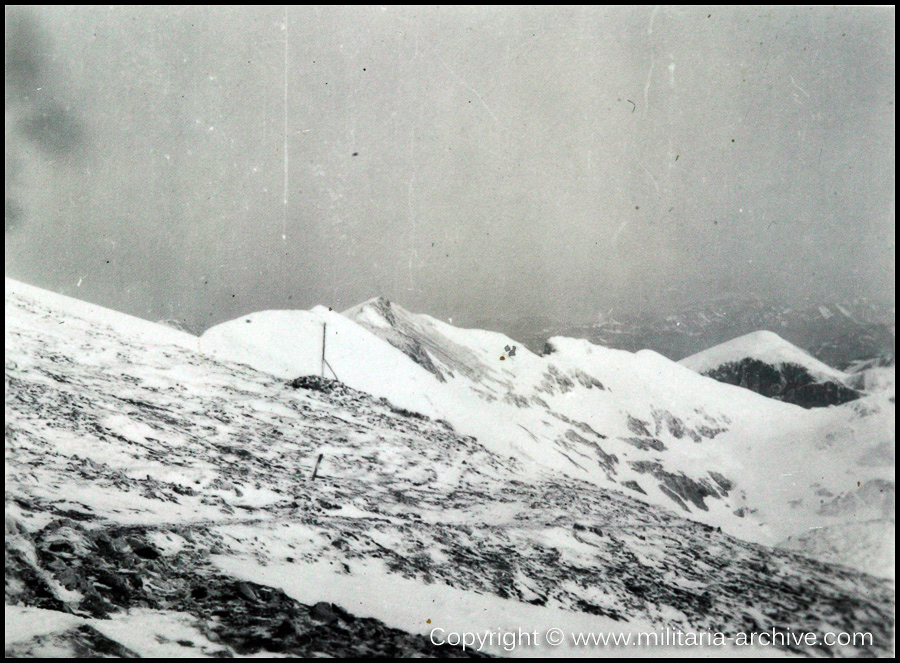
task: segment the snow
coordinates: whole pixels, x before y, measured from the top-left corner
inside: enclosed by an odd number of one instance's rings
[[[79,617],[62,612],[31,607],[14,606],[5,604],[5,644],[7,648],[13,643],[28,640],[35,637],[66,630],[79,625],[82,621]]]
[[[893,580],[895,576],[895,520],[873,520],[858,522],[850,522],[829,527],[811,527],[807,533],[791,537],[780,543],[779,547],[815,556],[817,558],[840,563],[856,562],[853,566],[865,566],[870,573]]]
[[[402,354],[363,328],[340,315],[318,306],[314,311],[263,311],[215,326],[202,334],[199,343],[200,352],[223,360],[245,363],[256,369],[287,380],[307,375],[320,375],[323,370],[326,377],[335,377],[348,384],[377,396],[389,397],[395,405],[433,416],[440,409],[428,396],[433,389],[435,378],[417,365],[398,360]],[[327,366],[322,365],[323,330],[325,334],[325,358]]]
[[[189,615],[175,612],[144,609],[136,609],[112,615],[110,619],[91,619],[57,611],[6,604],[5,609],[5,647],[52,634],[61,634],[81,626],[87,625],[142,657],[214,657],[225,648],[209,641],[196,626],[196,619]],[[56,653],[61,656],[66,656],[70,653],[64,649]]]
[[[576,644],[577,634],[604,634],[631,635],[635,644],[639,633],[660,633],[651,622],[639,620],[624,622],[610,618],[504,599],[496,596],[460,590],[439,582],[429,584],[392,575],[379,561],[354,561],[349,564],[350,573],[329,562],[262,565],[252,559],[218,556],[212,560],[223,572],[245,580],[281,588],[292,598],[307,604],[325,601],[339,605],[359,616],[376,618],[393,627],[441,641],[451,638],[451,634],[471,634],[474,650],[505,657],[592,657],[607,649],[602,646]],[[673,657],[742,656],[788,657],[787,652],[765,647],[743,647],[732,645],[679,647],[675,646],[640,647],[635,645],[614,647],[616,656],[628,657],[663,656]],[[565,636],[561,645],[547,644],[550,629],[560,629]],[[501,640],[504,633],[516,634],[515,639]]]
[[[223,646],[212,642],[196,627],[196,619],[190,615],[175,612],[146,609],[133,609],[113,616],[107,620],[93,619],[88,622],[104,635],[117,642],[144,658],[154,657],[163,658],[188,657],[214,657],[225,650]]]
[[[653,504],[679,509],[656,479],[634,468],[635,461],[661,463],[666,471],[709,483],[712,471],[729,479],[737,487],[727,496],[706,498],[706,511],[685,500],[690,517],[745,538],[770,545],[822,522],[812,483],[845,491],[861,478],[893,479],[893,468],[860,470],[859,455],[868,440],[893,440],[892,407],[882,400],[878,416],[859,418],[851,407],[829,408],[835,412],[812,412],[697,375],[704,370],[747,356],[773,362],[798,362],[816,375],[842,380],[846,377],[770,332],[755,332],[676,363],[652,351],[625,352],[591,344],[585,340],[551,337],[552,354],[539,357],[502,333],[456,327],[426,315],[413,314],[386,300],[374,299],[339,314],[318,306],[311,311],[266,311],[215,326],[200,337],[201,351],[219,358],[243,363],[284,379],[321,372],[322,328],[327,325],[326,360],[341,381],[409,410],[448,421],[460,433],[472,436],[492,452],[516,459],[524,475],[559,472],[631,494]],[[634,448],[634,420],[647,422],[650,434],[664,445],[664,450]],[[597,462],[596,445],[615,458],[614,474]],[[518,345],[517,355],[500,360],[507,345]],[[638,483],[644,495],[622,488],[626,480]],[[714,431],[710,440],[696,431]],[[833,440],[823,453],[823,438]]]
[[[699,373],[704,373],[715,369],[726,363],[737,362],[745,358],[756,359],[776,366],[789,363],[797,364],[807,369],[814,377],[842,382],[849,378],[848,374],[839,371],[822,362],[770,331],[756,331],[718,345],[683,359],[678,363]]]
[[[873,367],[865,370],[855,376],[858,380],[861,376],[862,388],[868,392],[888,392],[893,393],[895,389],[895,367]]]
[[[114,525],[158,528],[146,538],[167,559],[183,556],[194,544],[172,528],[209,527],[225,551],[216,562],[239,577],[280,587],[299,600],[329,600],[419,634],[425,612],[435,625],[468,630],[564,624],[566,629],[642,631],[652,619],[681,621],[676,608],[652,605],[625,623],[570,610],[572,603],[538,606],[388,571],[371,549],[408,554],[413,531],[438,570],[458,563],[452,552],[477,550],[488,541],[503,540],[512,549],[551,548],[581,568],[593,568],[607,543],[589,530],[574,534],[572,518],[593,518],[591,509],[571,510],[583,493],[596,500],[624,492],[612,501],[623,513],[657,522],[675,512],[746,540],[789,547],[881,573],[883,560],[871,560],[865,544],[887,529],[852,530],[853,524],[884,517],[885,499],[893,496],[894,407],[892,371],[878,377],[886,388],[841,406],[809,411],[712,380],[650,351],[623,352],[564,337],[551,339],[553,353],[542,357],[523,349],[501,361],[505,345],[519,345],[500,333],[461,329],[392,305],[386,318],[381,299],[343,314],[326,310],[258,312],[212,329],[198,338],[7,280],[7,415],[13,398],[13,426],[8,428],[6,478],[17,499],[7,503],[7,522],[32,533],[48,524],[50,511],[17,506],[36,503],[72,515],[87,528]],[[116,640],[148,655],[186,655],[174,639],[124,643],[128,630],[162,634],[166,628],[205,648],[188,616],[164,611],[129,612],[104,625]],[[327,325],[326,359],[344,383],[401,407],[447,421],[460,436],[449,434],[439,422],[420,423],[358,393],[326,399],[321,394],[288,388],[286,380],[320,371],[322,328]],[[670,474],[714,487],[714,472],[733,483],[727,494],[705,497],[706,511],[687,499],[684,510],[661,487],[663,479],[633,467],[640,460]],[[678,586],[681,571],[672,572],[667,544],[645,539],[620,524],[614,539],[632,553],[636,564]],[[586,587],[564,578],[561,591],[613,605],[624,599],[602,583]],[[580,487],[556,505],[547,504],[546,483]],[[542,579],[518,568],[515,581],[527,598]],[[345,558],[333,547],[339,533],[360,542]],[[61,599],[76,603],[81,595],[50,583]],[[319,453],[324,456],[315,486],[306,481]],[[526,498],[514,486],[542,486]],[[603,467],[598,450],[618,461]],[[636,447],[633,439],[652,440],[657,446]],[[705,548],[726,556],[723,542]],[[28,615],[13,611],[15,629]],[[636,480],[646,495],[623,486]],[[827,537],[802,536],[818,527]]]
[[[5,291],[7,300],[12,298],[36,300],[62,314],[68,318],[70,323],[77,325],[80,318],[97,320],[102,319],[105,326],[121,335],[140,338],[149,343],[165,345],[169,344],[184,348],[197,349],[197,337],[190,334],[96,305],[25,284],[6,277]]]

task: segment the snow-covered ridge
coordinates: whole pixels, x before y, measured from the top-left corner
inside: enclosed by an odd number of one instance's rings
[[[880,450],[893,444],[893,402],[888,391],[824,412],[808,412],[737,387],[709,379],[652,351],[629,352],[609,349],[578,339],[555,337],[547,341],[548,355],[541,357],[519,347],[514,357],[505,352],[515,341],[495,332],[459,329],[426,315],[411,313],[379,297],[344,313],[438,376],[447,388],[476,394],[482,402],[472,405],[487,418],[508,422],[505,439],[534,432],[547,442],[542,461],[549,464],[555,451],[565,459],[560,470],[621,491],[621,487],[647,489],[638,499],[671,507],[675,503],[694,518],[747,538],[772,543],[786,536],[850,520],[876,517],[857,499],[858,512],[822,518],[828,498],[849,497],[875,484],[893,489],[893,464]],[[615,473],[583,473],[568,463],[571,458],[590,467],[578,454],[578,438],[592,433],[602,436],[593,439],[605,454],[616,456]],[[855,552],[848,556],[848,563],[866,565]],[[560,384],[559,393],[546,393],[548,383]],[[490,435],[473,431],[486,445],[491,445]],[[683,486],[678,496],[669,491],[673,484]],[[555,438],[546,432],[562,423]],[[880,554],[873,563],[884,569]],[[801,351],[785,355],[797,360]],[[502,409],[510,401],[519,407]]]
[[[433,655],[425,636],[431,629],[557,626],[569,630],[629,633],[670,628],[695,632],[726,630],[768,629],[872,631],[876,643],[860,652],[834,648],[830,654],[891,654],[893,586],[886,581],[739,540],[634,497],[547,469],[536,475],[521,471],[521,460],[500,454],[442,421],[423,419],[343,384],[328,392],[291,389],[284,379],[140,331],[126,334],[116,313],[93,307],[76,314],[64,300],[8,285],[6,303],[6,434],[7,652],[19,656],[81,652],[153,655],[251,655],[276,652],[292,655]],[[558,357],[553,381],[541,376],[542,394],[560,404],[586,393],[614,394],[627,377],[610,370],[604,388],[582,386]],[[709,445],[672,434],[673,419],[661,418],[660,441],[704,449]],[[714,393],[740,393],[675,367]],[[771,411],[797,414],[809,425],[804,410],[775,403]],[[834,495],[832,510],[853,508],[853,500]],[[598,653],[526,648],[514,653]],[[646,354],[646,370],[661,370],[658,358]],[[317,480],[308,478],[319,455],[323,456]],[[712,441],[734,448],[723,432]],[[587,440],[589,431],[564,421]],[[622,370],[634,368],[622,355]]]
[[[367,330],[340,314],[320,306],[308,311],[266,311],[250,314],[207,330],[199,339],[199,352],[216,358],[243,363],[286,380],[305,375],[320,375],[340,381],[377,396],[390,398],[399,406],[431,416],[438,416],[438,409],[431,397],[434,376],[411,362],[398,362],[396,351]],[[326,365],[322,362],[324,344]]]
[[[892,438],[891,404],[882,398],[870,409],[878,414],[862,417],[852,407],[817,414],[705,377],[652,351],[629,352],[613,350],[578,339],[554,338],[548,341],[549,355],[537,356],[500,333],[454,327],[427,315],[413,314],[381,297],[338,314],[324,309],[261,312],[219,325],[200,337],[203,353],[242,362],[282,378],[321,373],[401,406],[446,421],[493,452],[514,459],[524,477],[556,472],[630,494],[648,503],[674,508],[690,517],[752,540],[773,544],[813,526],[834,525],[855,516],[851,513],[831,514],[823,524],[817,490],[850,495],[870,480],[893,481],[893,466],[859,464],[872,448]],[[773,458],[789,463],[796,456],[817,459],[798,461],[804,471],[771,474]],[[836,440],[823,451],[821,439]],[[326,363],[322,364],[323,332]]]
[[[6,277],[5,282],[5,293],[7,301],[12,296],[24,301],[40,301],[77,323],[81,319],[91,319],[129,337],[144,337],[148,342],[167,343],[196,350],[198,337],[165,325],[151,322],[143,319],[23,283]],[[58,324],[65,324],[68,320],[62,320]]]
[[[197,337],[6,279],[8,293],[45,301],[68,313],[89,315],[118,332],[185,347],[206,357],[237,361],[284,379],[322,372],[355,388],[389,400],[395,406],[446,421],[501,456],[514,458],[524,476],[557,472],[631,495],[648,503],[666,506],[740,537],[771,544],[803,533],[810,527],[837,526],[849,519],[872,518],[860,499],[856,510],[820,514],[821,492],[849,497],[873,481],[893,481],[893,456],[888,460],[880,450],[893,444],[893,404],[886,393],[824,413],[810,413],[701,376],[650,351],[630,352],[613,350],[575,339],[551,338],[552,353],[542,358],[519,346],[511,357],[506,351],[518,343],[495,332],[460,329],[378,298],[340,314],[319,306],[311,311],[275,311],[254,313],[216,327]],[[321,365],[324,329],[327,365]],[[796,468],[789,473],[779,472],[776,466]]]

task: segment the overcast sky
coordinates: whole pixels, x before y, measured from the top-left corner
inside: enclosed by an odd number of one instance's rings
[[[544,315],[570,322],[592,320],[600,309],[662,309],[732,292],[783,298],[867,298],[893,304],[895,195],[895,12],[893,8],[403,8],[389,7],[129,8],[48,6],[6,10],[6,275],[150,319],[181,318],[197,330],[253,310],[329,305],[339,310],[381,294],[410,309],[467,324],[480,319]]]

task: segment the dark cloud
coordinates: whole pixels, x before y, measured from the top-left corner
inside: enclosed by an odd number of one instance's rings
[[[70,106],[63,104],[56,96],[61,85],[46,54],[53,50],[40,27],[38,19],[22,8],[11,7],[6,9],[5,90],[7,125],[5,148],[5,228],[7,232],[21,226],[26,216],[24,207],[16,198],[16,189],[28,186],[21,178],[22,159],[16,155],[26,149],[29,143],[39,147],[47,157],[60,160],[67,159],[76,154],[84,139],[84,133],[79,119]]]
[[[77,149],[83,139],[83,133],[78,121],[71,109],[63,107],[57,103],[51,102],[43,106],[32,109],[27,115],[20,120],[17,127],[24,137],[32,141],[48,153],[52,155],[61,156],[69,155]]]
[[[21,8],[7,7],[5,14],[5,81],[8,96],[10,88],[16,93],[23,96],[30,94],[38,86],[43,65],[43,54],[46,50],[46,42],[43,38],[35,20],[27,11]]]

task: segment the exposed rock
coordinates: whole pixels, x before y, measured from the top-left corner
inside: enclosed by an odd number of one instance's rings
[[[630,437],[626,438],[620,438],[624,441],[641,450],[648,450],[650,449],[658,451],[662,451],[666,450],[666,446],[659,439],[651,437],[646,438],[636,437]]]
[[[90,625],[81,625],[69,629],[36,636],[24,641],[15,642],[6,647],[5,654],[7,658],[139,658],[138,654],[101,633]]]
[[[646,493],[636,481],[632,480],[627,480],[622,483],[622,485],[630,489],[645,495]]]
[[[703,374],[724,383],[740,386],[771,398],[799,405],[805,408],[824,407],[845,403],[860,398],[860,393],[836,381],[817,380],[803,367],[797,364],[786,363],[775,366],[753,358],[745,358],[738,362],[729,362]]]
[[[295,389],[304,389],[318,391],[325,393],[331,393],[340,389],[341,384],[338,380],[312,375],[298,377],[290,382],[290,386]]]
[[[735,483],[717,471],[709,471],[710,475],[720,488],[723,497],[727,497],[729,492],[734,488]]]
[[[613,618],[623,623],[735,632],[747,628],[750,608],[755,629],[783,628],[873,633],[873,643],[855,650],[806,648],[806,655],[890,655],[893,651],[893,583],[788,552],[744,542],[625,494],[553,472],[537,475],[522,472],[515,459],[489,451],[474,438],[455,433],[440,423],[395,411],[377,399],[334,382],[325,389],[286,390],[284,382],[237,364],[220,365],[172,345],[153,345],[80,320],[91,333],[68,337],[21,325],[8,334],[6,410],[7,455],[6,602],[100,621],[142,611],[183,615],[198,633],[172,642],[214,644],[208,655],[371,656],[461,655],[460,649],[433,648],[426,638],[373,619],[350,616],[331,603],[324,622],[311,614],[323,594],[303,603],[289,596],[290,569],[322,564],[328,577],[366,585],[374,568],[425,593],[450,587],[486,604],[498,598]],[[639,467],[686,507],[721,493],[723,486],[713,478],[699,483],[650,463]],[[611,469],[618,461],[598,434],[552,420],[559,434],[550,443],[567,444]],[[676,441],[669,422],[660,417],[634,436]],[[310,460],[327,451],[328,469],[316,482],[307,481]],[[81,655],[110,653],[109,643],[96,642],[75,652]],[[46,318],[46,307],[25,301],[30,316]],[[419,467],[431,469],[436,477],[421,484]],[[12,649],[17,656],[47,652],[41,649]],[[241,571],[224,572],[223,559]],[[226,484],[245,493],[241,500]],[[278,571],[265,581],[265,569]]]
[[[674,473],[666,471],[661,464],[651,461],[634,461],[629,464],[635,471],[650,474],[662,482],[660,488],[681,507],[687,511],[688,509],[684,501],[689,501],[704,511],[709,510],[704,501],[706,497],[719,497],[719,493],[715,489],[710,482],[703,480],[697,481],[681,473]]]

